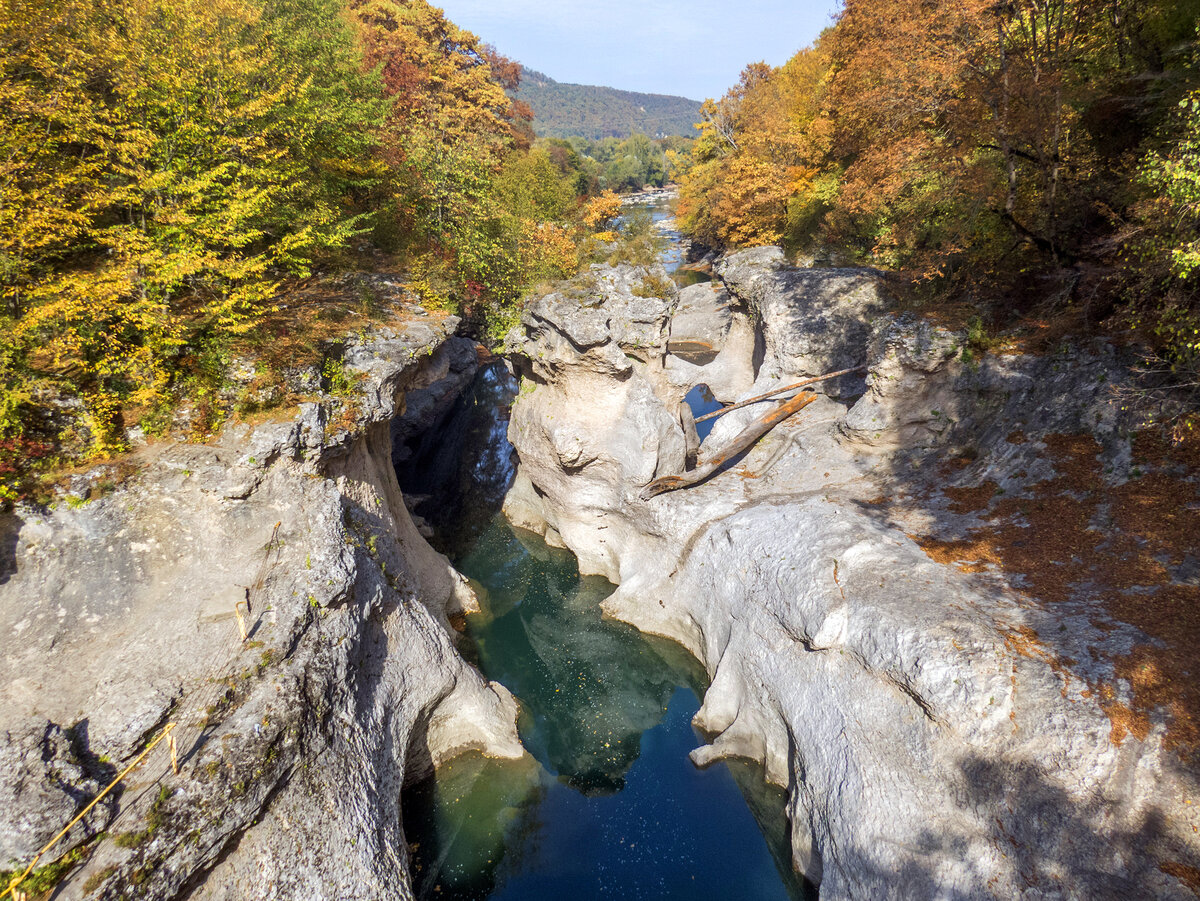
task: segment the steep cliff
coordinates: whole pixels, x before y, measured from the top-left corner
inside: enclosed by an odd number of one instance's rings
[[[1139,474],[1131,466],[1130,428],[1138,424],[1113,386],[1130,388],[1128,368],[1113,347],[1065,348],[1057,354],[973,357],[962,335],[891,312],[880,278],[868,270],[795,270],[777,249],[759,249],[720,262],[721,290],[645,299],[637,286],[661,282],[635,270],[595,271],[532,305],[507,342],[525,382],[509,428],[522,468],[505,507],[514,521],[574,550],[583,569],[620,582],[605,611],[686,646],[705,664],[712,682],[696,722],[713,740],[693,756],[702,765],[731,755],[761,761],[769,779],[788,789],[794,863],[830,898],[1191,896],[1186,883],[1200,860],[1195,809],[1184,801],[1196,788],[1183,677],[1171,692],[1143,693],[1129,667],[1138,650],[1170,643],[1121,605],[1086,563],[1122,546],[1144,548],[1154,535],[1121,522],[1118,500],[1097,495],[1095,516],[1053,516],[1091,491],[1119,491]],[[866,364],[869,372],[824,385],[818,401],[705,484],[645,501],[640,490],[655,477],[683,470],[695,434],[683,396],[695,384],[721,385],[729,400],[728,317],[757,326],[759,340],[735,342],[756,380],[739,393],[749,397],[807,376]],[[1186,566],[1122,583],[1154,604],[1190,584]],[[701,463],[771,405],[765,402],[723,417],[697,451]],[[1184,517],[1195,516],[1196,473],[1162,463]],[[683,334],[717,343],[715,356],[677,355]],[[1199,536],[1181,528],[1170,559],[1196,559]],[[1180,638],[1191,618],[1179,610]],[[1070,475],[1081,464],[1094,479]]]
[[[0,682],[0,760],[7,775],[0,790],[0,855],[10,868],[21,866],[168,723],[174,723],[180,773],[173,774],[164,743],[54,851],[84,847],[83,859],[61,884],[55,898],[284,898],[411,897],[399,810],[403,785],[438,761],[470,748],[505,757],[521,756],[514,700],[460,658],[448,617],[471,607],[475,598],[464,580],[417,532],[398,487],[392,435],[419,436],[474,374],[474,343],[454,336],[454,318],[406,315],[347,339],[340,354],[348,386],[302,405],[295,418],[229,427],[211,444],[166,443],[145,447],[122,464],[78,475],[75,499],[91,486],[94,499],[45,510],[21,509],[4,519],[0,611],[5,644]],[[238,604],[249,636],[239,637]]]

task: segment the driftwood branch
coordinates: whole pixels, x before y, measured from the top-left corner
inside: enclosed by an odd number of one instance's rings
[[[698,484],[709,478],[730,461],[753,446],[774,427],[816,400],[817,394],[806,392],[789,399],[784,403],[750,424],[728,445],[702,466],[678,476],[668,476],[657,479],[648,484],[641,494],[643,499],[648,500],[661,494]]]
[[[724,415],[729,412],[752,405],[784,393],[842,376],[868,370],[865,365],[812,378],[790,385],[778,388],[769,392],[723,408],[695,419],[696,424]]]

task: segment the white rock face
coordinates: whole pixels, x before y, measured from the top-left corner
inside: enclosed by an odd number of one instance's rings
[[[470,608],[475,599],[465,580],[417,533],[397,486],[389,429],[409,390],[425,390],[454,375],[461,349],[446,343],[455,323],[424,319],[349,346],[346,368],[363,373],[351,428],[332,429],[330,403],[307,404],[298,420],[229,429],[211,446],[181,444],[146,448],[140,472],[112,492],[77,509],[22,510],[2,523],[13,564],[0,570],[0,766],[0,867],[22,865],[168,722],[174,722],[182,772],[173,776],[162,744],[113,803],[104,802],[62,847],[106,830],[89,859],[54,894],[62,899],[126,897],[135,885],[140,898],[325,899],[411,897],[400,815],[401,787],[436,763],[470,748],[506,758],[524,755],[515,730],[516,703],[502,687],[489,683],[458,654],[447,615]],[[234,606],[249,597],[249,642],[240,641]]]
[[[775,429],[738,464],[699,486],[641,502],[637,491],[654,476],[680,471],[687,423],[677,401],[688,385],[720,381],[704,366],[671,358],[666,338],[720,332],[686,307],[682,325],[672,324],[671,298],[654,313],[660,340],[632,349],[609,323],[628,319],[627,272],[534,307],[508,341],[526,381],[509,429],[522,469],[505,508],[517,524],[541,532],[577,553],[582,571],[603,574],[621,585],[604,606],[608,614],[682,643],[704,663],[712,680],[696,722],[713,740],[692,755],[701,766],[729,756],[761,761],[769,779],[788,789],[795,865],[821,886],[821,898],[1189,897],[1190,892],[1158,866],[1172,856],[1195,857],[1198,819],[1183,799],[1195,779],[1162,745],[1161,728],[1142,741],[1112,742],[1110,724],[1085,681],[1013,640],[1037,615],[1015,587],[934,562],[902,529],[874,511],[875,497],[899,490],[898,459],[883,448],[939,448],[968,436],[985,450],[1015,427],[1093,428],[1114,460],[1120,455],[1118,416],[1091,387],[1118,368],[1110,355],[1080,355],[1060,371],[1057,361],[1005,358],[974,365],[961,359],[962,336],[883,315],[878,278],[861,270],[790,270],[776,249],[737,254],[718,265],[734,303],[729,320],[754,312],[762,328],[757,380],[739,393],[747,397],[802,377],[870,362],[870,377],[842,380],[799,416]],[[723,416],[699,454],[712,453],[769,404]],[[1117,629],[1095,641],[1130,641],[1129,630]],[[578,315],[588,321],[586,346],[575,337]]]
[[[680,290],[679,303],[669,323],[668,354],[663,361],[668,385],[678,390],[681,397],[697,385],[705,384],[721,403],[731,403],[749,389],[755,381],[755,361],[761,349],[757,346],[757,333],[749,313],[734,306],[733,297],[716,283],[702,283]]]
[[[759,321],[772,324],[764,330],[767,354],[760,375],[768,377],[807,377],[853,368],[866,362],[866,349],[874,320],[886,310],[880,277],[868,269],[798,269],[787,266],[780,248],[760,248],[733,254],[723,259],[714,269],[730,291],[746,305]],[[835,396],[853,397],[861,393],[862,376],[849,377],[823,385],[820,390]],[[803,297],[803,303],[795,303],[796,297]]]

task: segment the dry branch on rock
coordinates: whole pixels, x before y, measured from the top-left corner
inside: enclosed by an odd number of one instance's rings
[[[788,392],[850,374],[866,371],[867,366],[860,366],[811,378],[764,393],[697,418],[695,422],[700,423]]]
[[[764,436],[776,426],[816,400],[817,394],[810,392],[805,392],[792,398],[750,424],[727,446],[705,464],[690,472],[677,476],[668,476],[657,479],[648,484],[642,492],[642,498],[648,500],[661,494],[698,484],[708,479],[729,462],[752,447]]]

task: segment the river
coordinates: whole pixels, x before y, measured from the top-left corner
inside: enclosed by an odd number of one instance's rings
[[[533,760],[515,764],[468,754],[442,767],[435,777],[404,792],[404,820],[418,898],[530,901],[549,899],[735,899],[783,901],[811,896],[791,870],[784,793],[764,783],[761,769],[744,763],[720,764],[702,772],[691,763],[687,753],[704,741],[690,726],[707,683],[705,673],[682,648],[602,617],[599,605],[615,587],[601,578],[580,576],[572,555],[511,528],[498,510],[513,473],[513,453],[504,432],[515,388],[502,363],[485,367],[455,413],[463,453],[450,473],[441,465],[443,488],[422,512],[438,531],[435,540],[479,590],[483,611],[468,618],[463,649],[487,677],[506,686],[520,701],[519,733]],[[679,265],[679,241],[662,200],[648,209],[670,241],[663,261],[673,273]],[[420,483],[422,473],[407,473],[407,480]]]

